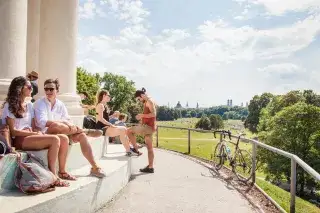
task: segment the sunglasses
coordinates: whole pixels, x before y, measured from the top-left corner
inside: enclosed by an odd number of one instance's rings
[[[26,88],[30,90],[32,90],[32,88],[33,90],[32,85],[26,85]]]
[[[43,89],[47,92],[48,91],[53,92],[54,90],[54,88],[45,88]]]

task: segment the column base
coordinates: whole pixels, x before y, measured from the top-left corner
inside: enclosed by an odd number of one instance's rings
[[[72,93],[66,93],[62,94],[59,94],[57,98],[63,102],[66,106],[68,111],[68,113],[73,123],[74,124],[82,128],[83,127],[84,111],[80,104],[81,100],[80,96]]]
[[[84,115],[80,116],[81,115],[77,116],[70,116],[70,120],[71,119],[73,124],[79,127],[83,128],[83,125]]]
[[[7,95],[9,86],[10,86],[12,79],[0,79],[0,103],[1,105],[4,101]]]

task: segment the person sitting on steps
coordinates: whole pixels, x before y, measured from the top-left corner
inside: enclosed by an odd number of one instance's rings
[[[98,129],[103,129],[104,133],[104,135],[106,135],[110,137],[114,137],[119,136],[120,140],[124,147],[126,151],[126,156],[131,156],[132,152],[127,135],[127,128],[122,126],[116,126],[109,122],[109,109],[107,103],[111,100],[109,92],[105,90],[103,90],[98,93],[97,98],[96,113],[97,111],[96,120],[97,120],[96,127]],[[142,153],[138,151],[133,152],[140,156]],[[132,145],[136,148],[138,148],[136,143]]]
[[[94,158],[91,146],[88,141],[87,134],[94,136],[98,136],[102,135],[102,131],[93,131],[80,128],[70,122],[70,119],[68,114],[67,109],[63,102],[56,98],[59,91],[60,85],[58,79],[55,80],[51,79],[47,79],[44,83],[45,97],[38,99],[34,104],[36,124],[42,131],[48,134],[55,134],[59,133],[68,135],[70,139],[74,142],[80,142],[81,150],[84,156],[92,166],[90,174],[99,178],[105,177],[105,174],[102,170],[97,164]],[[61,178],[67,178],[68,174],[60,172],[59,174]]]
[[[3,108],[2,119],[2,123],[9,125],[10,134],[13,139],[12,144],[17,150],[30,151],[48,149],[47,160],[48,158],[48,169],[58,178],[54,185],[56,186],[65,187],[69,186],[69,183],[61,180],[58,176],[56,170],[56,162],[58,159],[59,167],[59,174],[66,174],[68,180],[75,180],[75,178],[67,173],[65,169],[66,166],[67,156],[69,145],[68,138],[64,135],[59,134],[57,135],[51,135],[45,134],[36,128],[35,124],[33,104],[31,102],[27,103],[26,100],[31,97],[32,85],[25,77],[21,76],[13,79],[9,87],[7,96]]]

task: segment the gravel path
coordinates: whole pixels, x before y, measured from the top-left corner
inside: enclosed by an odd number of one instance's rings
[[[133,173],[132,180],[127,186],[115,199],[104,208],[98,211],[98,213],[172,213],[180,212],[189,213],[227,213],[245,213],[256,212],[246,199],[231,186],[216,177],[206,168],[192,161],[175,154],[162,150],[155,150],[155,174],[143,174],[139,172],[139,168],[145,167],[147,160],[147,154],[145,148],[141,149],[144,154],[138,158],[133,157]]]

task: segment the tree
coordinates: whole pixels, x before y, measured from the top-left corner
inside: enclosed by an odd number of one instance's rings
[[[316,94],[311,90],[306,90],[304,91],[291,91],[283,95],[274,96],[268,106],[262,109],[260,113],[259,122],[257,129],[259,132],[263,131],[267,131],[267,124],[270,119],[270,118],[274,116],[284,108],[290,106],[291,106],[299,102],[302,102],[316,106],[319,106],[320,100],[320,96]]]
[[[320,147],[320,108],[303,102],[299,102],[290,106],[282,108],[274,117],[268,117],[269,121],[265,123],[267,131],[261,131],[259,134],[259,138],[263,140],[267,144],[289,152],[295,154],[317,171],[320,171],[320,164],[319,160],[320,152],[319,145]],[[286,177],[289,182],[290,178],[290,160],[279,155],[265,150],[265,149],[259,150],[259,155],[261,158],[267,165],[265,169],[274,180],[281,180],[282,176]],[[298,167],[297,183],[300,185],[300,190],[299,194],[303,195],[306,184],[310,186],[315,186],[314,180],[308,176],[306,174],[302,169]],[[289,101],[288,97],[293,97],[291,92],[285,99]]]
[[[216,114],[213,114],[209,116],[209,118],[212,130],[213,129],[220,129],[224,127],[224,124],[221,116]]]
[[[139,102],[132,102],[128,107],[127,112],[128,110],[128,121],[132,123],[136,123],[140,122],[136,119],[136,115],[140,114],[142,111],[142,107],[143,107],[141,103]]]
[[[225,112],[222,117],[223,120],[228,120],[229,119],[228,114],[229,113]]]
[[[77,91],[80,92],[86,92],[88,93],[88,97],[87,100],[84,101],[85,104],[92,105],[95,103],[96,96],[97,92],[99,89],[100,88],[98,80],[94,74],[91,74],[89,73],[84,69],[80,67],[78,67],[77,70]]]
[[[122,112],[126,112],[128,111],[128,107],[134,102],[135,102],[134,98],[134,94],[136,90],[135,85],[136,84],[132,81],[127,80],[126,77],[123,76],[110,73],[104,73],[103,77],[101,79],[101,84],[103,84],[103,89],[108,90],[112,98],[112,99],[109,104],[111,109],[114,110],[118,110]]]
[[[191,118],[192,117],[194,117],[192,118],[197,117],[197,112],[194,110],[190,111]]]
[[[175,110],[174,111],[174,118],[175,120],[181,118],[182,118],[181,111],[182,110],[177,109]]]
[[[248,106],[249,113],[244,125],[247,128],[252,132],[256,133],[257,131],[257,127],[259,123],[259,119],[261,110],[267,106],[272,99],[273,97],[274,96],[270,93],[264,93],[260,96],[257,96],[259,95],[254,96],[252,100],[250,100],[250,104]]]
[[[200,117],[202,118],[196,123],[195,128],[198,128],[206,130],[210,130],[211,128],[211,124],[209,118],[206,116],[202,116],[204,117]]]

